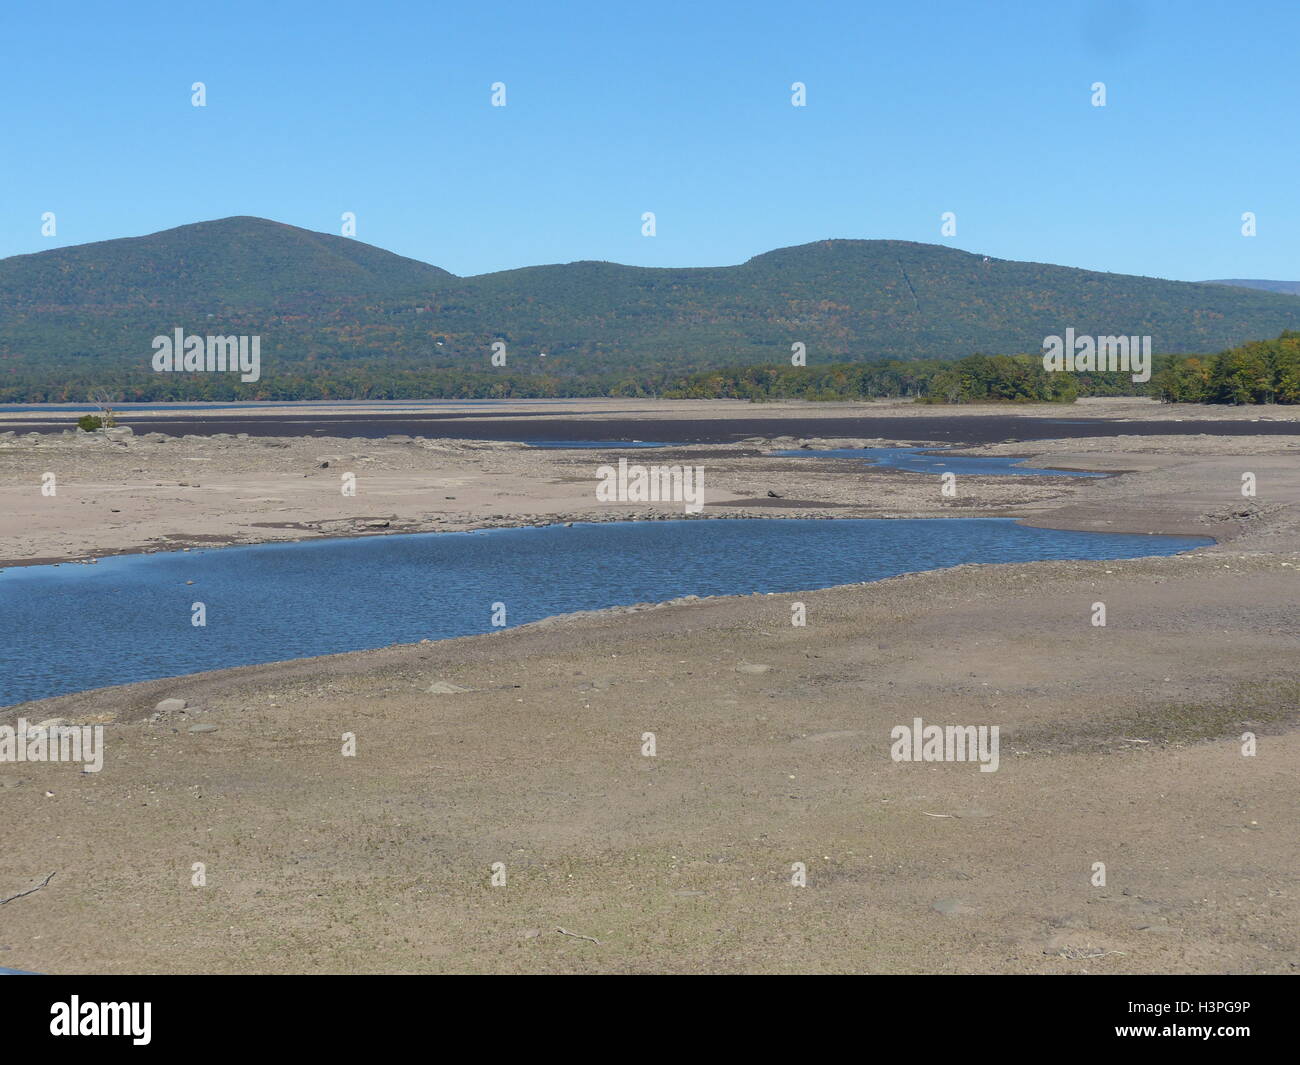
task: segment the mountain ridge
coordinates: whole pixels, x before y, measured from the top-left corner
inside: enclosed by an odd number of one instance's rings
[[[805,343],[809,359],[820,363],[1038,351],[1044,337],[1072,327],[1081,335],[1151,335],[1156,352],[1209,353],[1300,327],[1300,296],[1220,283],[1176,281],[996,258],[943,245],[894,240],[824,239],[761,253],[733,266],[641,267],[590,259],[464,276],[351,239],[250,216],[234,216],[133,236],[0,259],[0,364],[11,379],[50,381],[63,365],[143,376],[151,337],[180,326],[194,332],[261,335],[263,357],[273,372],[301,374],[339,366],[380,374],[388,367],[489,371],[492,344],[504,341],[512,362],[545,350],[550,373],[673,371],[788,362],[794,343]]]
[[[1242,287],[1293,295],[1300,295],[1300,281],[1291,281],[1252,279],[1220,279],[1201,283]]]

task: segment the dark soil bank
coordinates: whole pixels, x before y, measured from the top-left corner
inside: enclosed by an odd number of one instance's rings
[[[805,436],[940,441],[972,445],[1017,440],[1070,439],[1119,435],[1296,435],[1300,427],[1294,422],[1239,420],[1057,420],[1008,414],[954,418],[948,415],[899,417],[866,415],[849,417],[805,419],[794,416],[688,420],[647,417],[600,419],[532,412],[502,415],[471,412],[452,414],[316,414],[296,412],[252,417],[217,417],[146,413],[121,415],[120,422],[142,432],[159,432],[170,435],[230,433],[280,437],[303,436],[315,432],[336,437],[382,438],[393,433],[438,438],[515,441],[589,440],[612,441],[646,440],[673,443],[730,443],[750,437]],[[58,432],[68,427],[66,422],[37,420],[5,423],[3,428],[22,432]]]

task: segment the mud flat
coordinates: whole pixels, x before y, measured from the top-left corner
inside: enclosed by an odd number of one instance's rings
[[[106,722],[105,769],[93,775],[64,764],[1,765],[0,895],[22,892],[56,871],[47,888],[4,907],[0,962],[41,971],[950,972],[1294,972],[1299,964],[1295,780],[1299,757],[1295,555],[1206,554],[1145,561],[971,567],[795,596],[713,600],[559,620],[488,636],[189,677],[28,704],[27,718]],[[1000,769],[891,761],[890,730],[920,717],[927,723],[1001,726]],[[1096,601],[1108,604],[1108,627],[1088,625]],[[793,601],[806,603],[808,626],[790,626]],[[167,697],[187,699],[184,712],[153,711]],[[1259,753],[1243,758],[1240,735],[1256,733]],[[807,887],[791,886],[794,862],[806,864]],[[489,886],[495,862],[505,863],[507,886]],[[1094,862],[1106,863],[1106,886],[1092,886]],[[344,733],[356,735],[357,756],[342,757]],[[192,887],[194,862],[204,863],[206,887]],[[656,757],[642,755],[645,733],[655,733]]]
[[[318,435],[378,439],[394,434],[463,440],[650,440],[674,443],[734,443],[753,436],[806,435],[931,440],[952,443],[991,443],[1013,439],[1081,438],[1111,435],[1122,423],[1128,431],[1151,435],[1178,433],[1239,434],[1251,425],[1258,434],[1295,433],[1300,408],[1287,406],[1242,408],[1169,405],[1146,399],[1106,397],[1081,400],[1071,406],[974,404],[960,407],[930,407],[903,400],[820,403],[784,401],[756,404],[735,400],[653,400],[631,399],[517,400],[463,402],[261,404],[254,408],[213,407],[181,410],[121,410],[121,419],[139,432],[158,431],[173,436],[221,433],[282,437]],[[81,412],[46,410],[0,412],[0,427],[18,431],[54,432],[73,424]]]
[[[1244,421],[1233,435],[1133,435],[1123,422],[1112,422],[1117,435],[1097,438],[984,445],[967,453],[1022,454],[1029,465],[1131,473],[1099,482],[1067,477],[960,476],[956,496],[943,496],[938,478],[871,466],[854,459],[779,458],[768,453],[785,448],[937,443],[924,437],[850,438],[809,435],[751,438],[738,443],[625,450],[548,451],[515,443],[393,436],[386,439],[188,435],[178,438],[150,433],[0,435],[0,566],[91,559],[108,554],[313,538],[588,521],[685,516],[682,504],[602,503],[595,498],[599,467],[619,462],[703,467],[704,517],[846,517],[1009,516],[1037,521],[1079,521],[1078,528],[1234,536],[1261,511],[1290,506],[1300,451],[1300,422],[1290,435],[1253,435]],[[1242,506],[1241,474],[1254,472],[1262,485],[1255,504]]]
[[[1300,965],[1295,779],[1300,762],[1298,439],[1264,436],[1123,438],[1026,448],[1033,465],[1132,471],[1111,479],[962,478],[952,501],[930,479],[818,459],[772,459],[758,440],[705,460],[710,513],[760,512],[744,499],[807,500],[790,511],[861,516],[994,513],[1068,527],[1214,535],[1218,545],[1170,558],[964,567],[815,592],[686,601],[559,618],[491,635],[204,674],[49,699],[0,714],[105,725],[104,770],[53,763],[0,764],[0,898],[50,883],[0,910],[0,966],[48,971],[905,972],[1296,972]],[[403,492],[420,498],[412,519],[520,522],[586,513],[597,455],[398,441],[372,448],[368,475],[392,493],[367,511],[327,510],[321,440],[264,449],[248,442],[76,443],[0,446],[5,514],[26,503],[66,447],[71,485],[60,519],[33,533],[34,508],[4,527],[5,556],[70,555],[105,534],[102,509],[161,500],[158,513],[123,521],[115,542],[130,546],[177,534],[273,536],[246,517],[346,521],[398,512]],[[1000,767],[986,774],[973,762],[896,762],[890,755],[893,728],[924,724],[1000,726]],[[426,505],[429,487],[457,497],[455,511]],[[222,485],[229,529],[204,498]],[[1242,474],[1255,474],[1258,495],[1241,496]],[[791,625],[793,604],[804,603],[807,625]]]

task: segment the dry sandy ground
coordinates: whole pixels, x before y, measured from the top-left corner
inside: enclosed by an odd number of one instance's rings
[[[1023,513],[1039,524],[1217,535],[1219,546],[1167,559],[965,567],[804,594],[703,600],[559,619],[485,636],[153,682],[31,703],[6,715],[108,722],[105,769],[92,775],[63,764],[0,764],[0,900],[54,877],[42,890],[0,906],[0,965],[45,971],[924,972],[1295,972],[1300,965],[1300,863],[1296,776],[1300,763],[1297,579],[1300,574],[1300,474],[1295,437],[1111,439],[1034,444],[1035,463],[1137,471],[1106,481],[959,478],[959,498],[944,502],[928,477],[745,454],[706,463],[710,487],[743,498],[785,488],[833,513]],[[243,492],[253,476],[282,496],[321,440],[264,450],[269,469],[242,468],[211,445],[182,441],[148,454],[138,442],[85,459],[101,507],[129,462],[145,471],[133,498],[195,456]],[[564,514],[564,492],[590,493],[593,458],[491,447],[439,459],[485,493],[518,483]],[[892,762],[889,731],[919,716],[925,723],[1000,726],[1001,766]],[[426,460],[446,445],[374,445],[375,472],[414,482],[400,455]],[[42,464],[18,446],[0,452],[6,505]],[[85,528],[71,493],[56,553],[74,554]],[[121,532],[123,544],[191,529],[157,517]],[[164,696],[189,700],[185,712],[154,713]],[[527,512],[484,496],[487,515]],[[1240,496],[1241,473],[1257,475],[1258,497]],[[807,626],[791,625],[793,602],[806,603]],[[1097,601],[1107,604],[1106,628],[1089,623]],[[1258,754],[1242,756],[1244,732],[1258,735]],[[807,886],[792,885],[793,863],[806,864]],[[356,757],[342,756],[344,733],[356,735]],[[206,886],[192,886],[194,863],[205,863]]]
[[[707,515],[867,516],[955,511],[980,513],[1018,502],[1053,500],[1072,488],[1071,479],[964,479],[958,498],[943,498],[938,479],[866,467],[860,462],[764,457],[760,446],[705,445],[647,450],[551,451],[516,444],[443,440],[380,441],[324,438],[125,437],[116,441],[85,434],[0,439],[0,564],[89,558],[126,551],[173,550],[178,547],[334,536],[462,529],[566,521],[686,516],[683,504],[597,502],[598,468],[609,463],[702,466]],[[1272,437],[1265,445],[1281,453],[1290,437]],[[46,474],[54,476],[55,494],[41,492]],[[344,477],[353,478],[355,495],[343,495]]]
[[[598,469],[605,464],[690,465],[703,470],[705,516],[896,517],[1009,515],[1031,519],[1064,513],[1081,528],[1234,535],[1243,472],[1257,474],[1260,505],[1284,505],[1290,498],[1276,476],[1296,468],[1300,453],[1300,423],[1297,435],[1119,437],[987,446],[968,453],[1022,454],[1031,465],[1135,473],[1100,485],[1075,478],[960,476],[955,497],[944,496],[939,478],[868,466],[853,459],[773,458],[766,450],[896,443],[811,437],[637,450],[551,451],[518,444],[408,438],[385,440],[265,437],[128,435],[110,441],[100,434],[0,436],[0,565],[91,559],[113,553],[311,538],[636,518],[682,518],[682,504],[597,502]],[[1148,507],[1131,503],[1190,492],[1195,485],[1201,506],[1162,512],[1163,527],[1151,526]],[[1099,501],[1100,510],[1061,511],[1072,500]],[[355,494],[344,495],[344,482],[355,484]]]

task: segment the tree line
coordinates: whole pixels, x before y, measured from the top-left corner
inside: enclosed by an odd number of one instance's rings
[[[434,368],[411,361],[384,364],[323,361],[246,384],[229,374],[162,374],[104,369],[91,358],[75,359],[55,383],[47,373],[9,366],[0,384],[0,403],[82,403],[94,389],[108,390],[119,403],[146,402],[575,398],[596,397],[835,401],[901,397],[932,404],[1070,402],[1085,396],[1153,396],[1167,402],[1241,404],[1300,403],[1300,332],[1288,331],[1275,340],[1249,342],[1214,356],[1156,355],[1150,382],[1134,382],[1128,372],[1046,372],[1039,355],[976,355],[954,360],[883,360],[802,366],[780,365],[745,366],[683,373],[660,369],[636,372],[626,369],[598,373]]]

